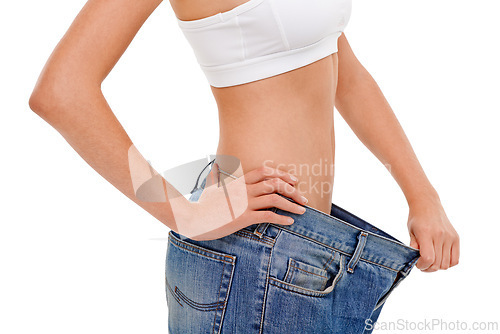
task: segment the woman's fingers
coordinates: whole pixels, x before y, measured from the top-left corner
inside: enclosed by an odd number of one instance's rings
[[[279,178],[271,178],[255,184],[248,186],[250,195],[255,197],[273,193],[279,193],[294,200],[296,202],[302,204],[307,204],[307,199],[301,194],[297,188],[293,186]]]
[[[442,240],[438,239],[433,239],[432,243],[434,252],[434,260],[432,264],[424,271],[429,272],[434,272],[440,269],[441,262],[442,258],[443,243]]]
[[[434,246],[432,240],[428,235],[424,235],[424,236],[420,238],[417,235],[417,241],[420,247],[420,257],[416,264],[417,268],[423,271],[429,268],[433,264],[435,259],[435,255]]]
[[[458,235],[455,240],[453,242],[451,248],[451,254],[450,263],[450,267],[457,265],[459,261],[459,240]]]
[[[279,195],[274,193],[275,194],[270,194],[257,197],[252,200],[249,206],[252,210],[256,210],[275,207],[282,210],[287,211],[298,214],[303,214],[306,209],[302,206],[290,201],[283,197]]]
[[[440,266],[440,269],[447,269],[450,267],[451,249],[452,244],[451,241],[447,240],[443,243],[442,256],[442,258]]]
[[[291,174],[275,168],[264,166],[255,169],[249,172],[244,175],[245,181],[248,184],[253,184],[265,180],[265,179],[274,177],[276,178],[280,178],[284,181],[292,185],[296,184],[298,180],[296,177]]]
[[[290,225],[294,222],[293,218],[286,216],[277,214],[269,210],[266,210],[262,211],[255,211],[250,214],[253,215],[255,220],[260,223],[265,222],[266,222],[283,225]]]
[[[456,239],[449,237],[441,237],[441,233],[433,234],[428,232],[423,234],[419,237],[415,237],[418,243],[420,252],[420,258],[418,261],[416,266],[423,271],[428,272],[434,272],[440,269],[445,270],[457,264],[458,264],[459,253],[458,236]]]

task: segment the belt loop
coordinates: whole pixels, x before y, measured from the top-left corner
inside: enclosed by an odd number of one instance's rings
[[[361,231],[358,235],[357,237],[358,241],[354,252],[347,266],[347,271],[352,274],[355,267],[358,262],[366,243],[368,233],[365,231]]]
[[[262,238],[262,236],[265,232],[270,223],[266,222],[267,223],[259,223],[255,229],[253,233],[259,237],[260,238]],[[271,211],[275,213],[276,213],[277,209],[278,208],[274,207],[269,209],[271,210]]]
[[[262,238],[262,236],[265,232],[269,224],[269,223],[265,222],[267,223],[259,223],[255,229],[253,233],[259,237],[260,238]]]
[[[404,268],[400,270],[401,274],[406,277],[410,272],[416,263],[417,261],[420,257],[420,255],[416,257],[406,265],[405,266]]]

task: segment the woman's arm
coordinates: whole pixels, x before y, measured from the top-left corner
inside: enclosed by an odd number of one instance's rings
[[[400,124],[376,82],[356,58],[344,34],[338,40],[338,54],[339,58],[338,83],[335,105],[341,115],[360,140],[390,171],[392,175],[404,193],[410,208],[408,224],[411,240],[410,246],[420,249],[421,257],[417,264],[418,268],[425,271],[434,271],[440,269],[446,269],[457,264],[459,257],[459,239],[458,235],[448,219],[440,202],[439,196],[427,178]]]
[[[161,2],[161,0],[90,0],[84,6],[50,56],[39,77],[29,101],[30,108],[59,132],[79,155],[96,171],[125,195],[171,229],[193,239],[216,239],[252,224],[264,221],[290,225],[286,216],[259,209],[275,206],[284,210],[300,213],[301,207],[273,193],[277,192],[300,201],[300,196],[289,173],[271,168],[263,168],[248,172],[239,182],[231,182],[226,188],[208,189],[198,203],[191,203],[150,166],[135,147],[109,106],[101,90],[102,83],[128,46],[145,21]],[[137,198],[139,186],[146,186],[146,194]],[[232,206],[228,208],[228,195]],[[140,200],[146,197],[153,200]]]
[[[87,163],[123,193],[173,230],[177,231],[173,212],[169,201],[140,201],[136,196],[129,169],[132,165],[136,169],[136,177],[145,181],[151,174],[141,177],[137,174],[144,170],[150,174],[147,162],[134,147],[130,139],[110,108],[101,90],[101,84],[129,45],[145,21],[161,2],[161,0],[136,1],[132,0],[91,0],[86,3],[50,56],[39,77],[29,101],[30,108],[57,130]],[[182,196],[178,196],[178,208],[184,208],[186,201]],[[175,188],[166,183],[172,192],[176,192]],[[163,184],[159,183],[163,194]],[[178,210],[179,214],[188,210]]]

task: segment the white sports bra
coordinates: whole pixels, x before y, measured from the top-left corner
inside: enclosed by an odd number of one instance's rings
[[[224,87],[242,84],[281,74],[314,62],[338,51],[337,41],[350,19],[352,0],[250,0],[230,10],[196,20],[183,21],[177,18],[178,24],[193,50],[199,64],[210,84],[215,87]]]

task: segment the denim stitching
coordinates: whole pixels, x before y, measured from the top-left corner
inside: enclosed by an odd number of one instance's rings
[[[235,266],[232,266],[231,269],[230,279],[228,283],[228,287],[224,301],[224,306],[221,314],[221,318],[219,328],[219,334],[220,334],[222,330],[223,322],[224,317],[227,304],[227,301],[229,297],[230,292],[232,285],[232,281],[234,276]]]
[[[184,307],[180,301],[179,296],[178,297],[176,293],[174,293],[174,292],[170,286],[167,279],[165,279],[167,287],[172,295],[175,299],[180,305],[182,307]]]
[[[305,206],[307,210],[308,209],[312,210],[320,214],[321,215],[325,216],[329,219],[333,219],[341,223],[350,227],[354,228],[359,231],[366,231],[367,233],[377,237],[382,238],[386,240],[409,249],[418,251],[418,249],[416,249],[403,243],[383,236],[369,231],[364,230],[341,219],[337,217],[327,214],[326,213],[312,207],[306,205],[302,205]],[[286,197],[284,198],[290,201],[295,202],[295,201]]]
[[[318,276],[324,278],[329,278],[326,276],[321,275],[311,272],[310,272],[302,268],[300,268],[296,266],[292,265],[291,267],[313,275]]]
[[[404,275],[406,277],[409,273],[413,267],[414,263],[421,257],[419,256],[417,257],[415,257],[411,262],[410,261],[406,267],[406,270],[402,270],[402,275]]]
[[[319,291],[305,288],[300,286],[285,282],[273,277],[269,277],[269,282],[270,284],[287,291],[298,293],[306,296],[315,297],[324,297],[331,293],[332,291],[326,293]],[[335,287],[340,279],[343,277],[344,271],[344,261],[342,257],[340,258],[341,263],[339,271],[336,276],[331,286]]]
[[[264,296],[262,306],[261,318],[260,325],[259,334],[262,334],[264,318],[265,309],[266,305],[267,295],[269,280],[270,276],[269,275],[271,265],[271,260],[274,248],[274,245],[270,250],[268,258],[268,266],[267,270],[266,277],[264,292]],[[278,238],[281,232],[281,230],[277,233],[276,239]]]
[[[169,234],[169,241],[171,242],[178,247],[185,249],[190,252],[204,256],[210,259],[226,263],[234,264],[235,257],[230,255],[219,253],[214,252],[210,250],[191,244],[184,242],[180,240],[176,239],[176,237]],[[205,254],[204,253],[204,252],[212,254],[217,257],[211,257]],[[224,257],[230,259],[232,260],[230,261],[218,258],[220,257]],[[186,247],[196,248],[195,249],[191,249]]]
[[[264,235],[262,239],[260,239],[249,232],[243,230],[239,230],[239,231],[234,232],[234,234],[244,238],[246,238],[250,240],[260,242],[270,246],[273,246],[274,244],[274,239],[265,236]]]
[[[217,295],[218,300],[220,297],[220,292],[222,285],[225,274],[224,269],[225,269],[225,265],[226,263],[223,264],[222,272],[219,289]],[[214,319],[213,327],[212,329],[212,333],[215,333],[215,326],[217,319],[217,312],[215,312]],[[217,306],[217,311],[219,311],[218,307]]]
[[[260,238],[262,238],[265,231],[269,223],[259,223],[256,227],[254,231],[252,232]]]
[[[385,294],[381,296],[374,309],[374,311],[380,307],[382,305],[383,305],[388,298],[389,296],[399,284],[406,276],[403,275],[401,271],[397,273],[402,275],[401,276],[397,275],[396,276],[393,282],[388,290]]]
[[[326,270],[330,267],[331,263],[335,260],[337,254],[338,253],[334,250],[333,249],[329,259],[328,260],[323,266],[323,269]]]
[[[326,248],[328,248],[336,251],[347,256],[351,256],[352,255],[329,245],[327,245],[317,240],[291,230],[284,228],[278,226],[273,224],[275,227],[281,230],[285,230],[289,233],[291,233],[303,238],[307,239],[320,245]],[[358,260],[367,262],[371,264],[380,266],[387,269],[397,272],[399,272],[399,270],[386,266],[382,264],[371,261],[362,257]]]
[[[283,280],[286,282],[290,281],[289,280],[288,276],[292,275],[291,272],[291,267],[290,263],[292,260],[293,259],[289,258],[287,270],[285,274],[285,276]]]
[[[220,304],[223,304],[223,302],[216,302],[207,304],[199,303],[187,297],[176,285],[174,290],[176,295],[183,300],[190,306],[195,309],[202,311],[217,311]]]
[[[368,233],[363,231],[357,236],[358,241],[354,252],[352,255],[351,259],[348,264],[347,271],[350,273],[352,273],[360,258],[363,250],[366,244],[367,238]]]
[[[290,263],[291,273],[289,280],[290,283],[293,282],[293,279],[295,275],[296,271],[292,269],[296,266],[292,265],[295,263],[293,259],[291,259]]]

